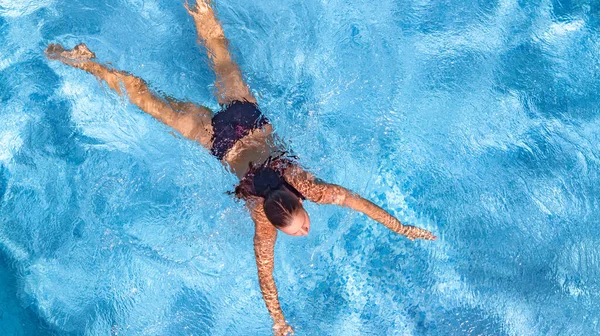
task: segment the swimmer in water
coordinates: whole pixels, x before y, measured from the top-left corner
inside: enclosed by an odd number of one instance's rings
[[[321,204],[334,204],[347,207],[361,212],[395,232],[411,240],[418,239],[435,240],[436,236],[423,229],[406,225],[375,204],[340,186],[323,182],[301,168],[295,157],[289,156],[276,139],[270,121],[260,112],[255,98],[244,81],[238,66],[232,59],[223,30],[214,13],[210,0],[198,0],[194,7],[184,6],[195,22],[199,41],[205,46],[216,77],[216,97],[223,110],[213,116],[211,109],[188,102],[183,102],[154,94],[144,81],[126,72],[118,71],[96,61],[96,56],[83,43],[70,50],[64,49],[61,45],[51,44],[46,51],[46,57],[89,72],[120,94],[127,95],[130,101],[142,110],[174,129],[185,137],[197,142],[208,150],[239,178],[240,182],[235,191],[236,196],[245,201],[255,225],[254,247],[260,287],[267,308],[274,322],[273,328],[275,336],[293,334],[293,329],[286,322],[279,301],[275,282],[273,278],[274,260],[274,248],[278,230],[293,236],[306,236],[310,230],[310,219],[303,207],[303,201],[307,200]]]

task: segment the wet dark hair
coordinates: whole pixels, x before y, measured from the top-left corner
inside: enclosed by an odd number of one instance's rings
[[[268,219],[275,227],[280,228],[288,226],[297,212],[303,208],[299,198],[292,192],[291,192],[284,187],[279,188],[271,191],[265,196],[263,205],[265,213]]]
[[[268,220],[277,228],[282,228],[290,225],[292,219],[299,211],[303,209],[301,201],[305,197],[282,177],[285,171],[292,163],[291,159],[282,158],[283,154],[275,157],[270,157],[267,161],[262,164],[256,165],[250,164],[249,170],[235,189],[235,194],[237,198],[242,199],[252,196],[256,196],[264,198],[263,207]]]

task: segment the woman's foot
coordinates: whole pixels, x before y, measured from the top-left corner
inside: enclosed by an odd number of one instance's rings
[[[224,38],[224,33],[220,24],[217,20],[210,0],[196,0],[196,5],[191,9],[187,1],[183,4],[188,12],[193,18],[197,27],[199,37],[205,41],[215,38],[222,39]]]
[[[59,60],[64,63],[71,64],[77,62],[81,62],[90,60],[96,57],[94,53],[90,51],[86,45],[82,43],[76,46],[70,50],[65,50],[63,46],[59,44],[50,44],[45,52],[48,58],[54,60]]]
[[[212,12],[211,1],[212,0],[197,0],[193,10],[191,9],[190,9],[188,1],[184,2],[184,6],[190,15],[195,16],[195,14],[201,15],[210,12]]]

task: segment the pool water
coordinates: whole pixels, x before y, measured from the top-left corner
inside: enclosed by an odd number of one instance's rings
[[[214,2],[234,53],[264,112],[307,168],[325,180],[343,185],[380,204],[403,221],[429,229],[440,237],[436,242],[411,242],[359,214],[338,207],[307,205],[313,224],[308,238],[278,237],[275,275],[285,316],[299,335],[590,335],[600,333],[600,198],[600,2],[593,0],[402,1],[330,0],[255,1],[223,0]],[[178,0],[0,0],[0,335],[269,335],[271,323],[258,286],[252,246],[253,225],[243,206],[228,195],[237,181],[206,150],[176,135],[85,73],[45,59],[43,51],[50,42],[72,47],[84,41],[99,59],[143,78],[157,91],[218,109],[212,86],[214,78],[202,47],[197,46],[193,23]]]

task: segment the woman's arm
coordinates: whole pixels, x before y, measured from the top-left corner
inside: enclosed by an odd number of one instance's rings
[[[325,204],[334,204],[348,207],[361,212],[395,232],[403,235],[412,240],[417,239],[434,240],[438,238],[428,231],[414,226],[403,225],[400,221],[378,206],[345,188],[338,185],[326,183],[314,178],[312,174],[308,173],[298,166],[292,166],[285,171],[285,179],[289,183],[308,199],[316,203]]]
[[[255,223],[255,228],[254,247],[258,273],[259,283],[266,306],[274,322],[273,328],[274,334],[284,336],[293,333],[293,329],[287,324],[280,306],[276,285],[273,277],[274,263],[274,250],[277,234],[277,230],[268,220],[265,213],[260,199],[256,199],[248,201],[248,206],[250,210],[252,218]]]

